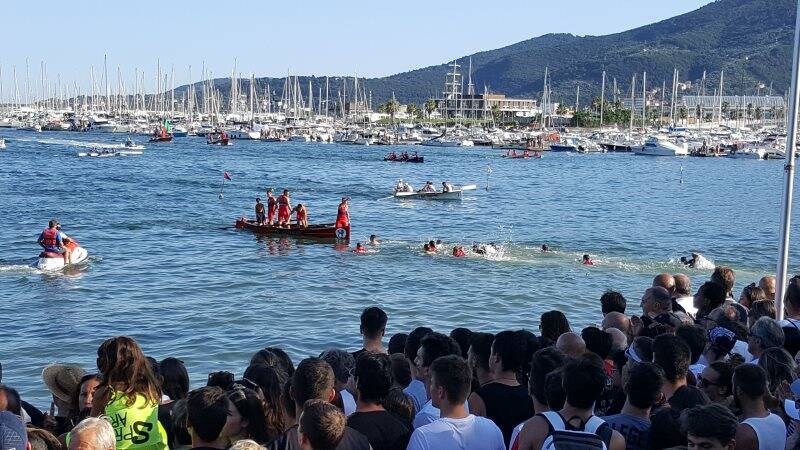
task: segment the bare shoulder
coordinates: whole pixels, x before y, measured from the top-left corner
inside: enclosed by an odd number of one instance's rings
[[[626,445],[625,439],[617,430],[612,430],[612,435],[610,443],[611,450],[626,450]]]
[[[544,440],[548,434],[549,428],[547,421],[542,416],[534,416],[525,422],[519,436],[519,450],[531,450],[540,449]]]

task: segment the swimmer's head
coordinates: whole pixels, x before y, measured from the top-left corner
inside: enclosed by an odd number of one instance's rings
[[[590,259],[589,255],[588,254],[584,254],[583,256],[583,260],[585,261]]]

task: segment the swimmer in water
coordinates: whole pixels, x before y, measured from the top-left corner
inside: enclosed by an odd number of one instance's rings
[[[427,254],[433,254],[435,253],[435,249],[432,249],[430,245],[430,244],[425,243],[427,244],[424,244],[423,249],[426,255]]]
[[[371,234],[369,240],[369,245],[374,246],[376,246],[381,243],[380,242],[375,234]]]
[[[367,253],[367,251],[363,244],[360,242],[359,241],[356,245],[356,248],[352,251],[355,253]]]
[[[464,257],[466,256],[462,246],[454,246],[453,249],[453,256],[456,257]]]
[[[585,265],[595,265],[594,261],[590,258],[588,254],[584,254],[582,260],[582,264]]]
[[[436,244],[432,239],[430,242],[429,240],[428,246],[430,251],[435,252],[438,250],[437,247],[437,243]],[[441,241],[437,242],[440,244],[441,244]]]
[[[541,248],[541,252],[546,253],[550,251],[550,250],[547,244],[542,244]]]
[[[475,253],[481,255],[485,254],[486,252],[484,248],[475,243],[473,243],[472,250]]]

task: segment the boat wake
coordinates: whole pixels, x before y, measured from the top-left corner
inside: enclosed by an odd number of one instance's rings
[[[44,273],[38,269],[34,266],[30,264],[27,265],[23,264],[0,264],[0,273],[7,273],[30,274],[39,274]]]
[[[20,138],[16,138],[15,141],[38,143],[48,145],[62,145],[85,148],[97,148],[120,149],[125,148],[124,144],[119,144],[103,142],[90,142],[68,139],[62,139],[46,138],[40,139]]]

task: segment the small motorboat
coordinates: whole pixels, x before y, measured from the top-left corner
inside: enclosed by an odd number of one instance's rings
[[[438,191],[432,192],[417,191],[411,192],[395,192],[393,197],[403,199],[415,199],[438,200],[461,200],[464,191],[474,190],[478,188],[475,184],[471,185],[463,186],[459,188],[455,188],[451,191],[445,192]]]
[[[88,258],[88,252],[76,241],[72,239],[63,244],[67,248],[71,251],[70,260],[70,264],[65,264],[64,257],[62,254],[50,252],[40,252],[36,266],[37,269],[45,271],[58,271],[68,266],[72,266],[80,263],[84,261]]]
[[[384,161],[393,162],[399,162],[420,163],[424,163],[424,157],[417,155],[416,153],[411,156],[409,156],[406,152],[399,156],[393,153],[391,153],[385,157],[384,156]]]
[[[256,221],[241,216],[235,223],[235,228],[240,229],[247,229],[257,234],[268,235],[291,236],[301,238],[326,239],[337,240],[349,240],[351,231],[349,226],[337,228],[334,223],[309,225],[306,227],[300,227],[294,224],[288,227],[284,227],[272,226],[264,224],[259,225]]]
[[[158,142],[170,142],[173,138],[173,136],[169,134],[165,135],[155,135],[149,139],[149,142],[157,143]]]
[[[137,144],[131,140],[129,138],[124,144],[124,148],[127,150],[144,150],[145,148],[143,145]]]
[[[220,132],[218,133],[211,133],[207,134],[207,144],[225,146],[230,145],[229,139],[228,135],[224,132]]]

